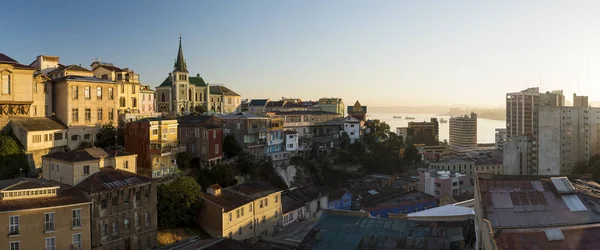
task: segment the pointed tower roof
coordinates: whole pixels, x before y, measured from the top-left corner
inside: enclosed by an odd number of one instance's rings
[[[189,73],[187,69],[187,68],[183,55],[181,39],[181,35],[180,34],[179,47],[177,58],[174,67],[174,71],[178,72],[182,72]]]

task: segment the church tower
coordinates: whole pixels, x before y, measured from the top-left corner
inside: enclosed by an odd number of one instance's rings
[[[180,34],[178,54],[175,62],[171,80],[173,84],[175,94],[174,97],[173,113],[180,114],[185,114],[191,111],[190,102],[191,101],[190,96],[192,92],[189,86],[189,80],[188,78],[189,74],[185,60],[183,54],[181,36]]]

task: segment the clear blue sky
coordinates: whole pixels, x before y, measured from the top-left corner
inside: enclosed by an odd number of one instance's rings
[[[39,54],[60,56],[62,64],[81,64],[87,66],[97,57],[121,67],[129,67],[140,73],[143,83],[157,86],[172,69],[176,54],[179,34],[183,34],[184,52],[190,74],[201,74],[207,82],[225,84],[246,98],[279,98],[283,96],[311,99],[327,96],[340,96],[350,105],[357,99],[370,106],[395,105],[439,105],[462,104],[503,106],[505,93],[539,85],[540,71],[544,71],[542,90],[564,89],[569,98],[574,91],[600,101],[600,1],[318,1],[195,1],[10,1],[2,3],[0,51],[27,65]]]

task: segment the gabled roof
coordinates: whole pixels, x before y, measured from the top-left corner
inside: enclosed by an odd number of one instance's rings
[[[220,86],[221,90],[221,92],[222,92],[224,96],[240,96],[240,95],[228,88],[224,86]]]
[[[103,79],[87,76],[67,75],[69,76],[66,76],[54,79],[53,82],[68,81],[73,81],[88,82],[107,83],[114,84],[114,82],[109,80]]]
[[[56,69],[49,72],[47,73],[50,74],[56,71],[62,71],[71,70],[76,71],[91,72],[91,71],[87,69],[77,65],[71,64],[73,65],[66,66],[62,66]]]
[[[281,195],[282,213],[283,214],[293,211],[302,207],[306,204],[292,197],[286,192]]]
[[[269,100],[270,99],[253,99],[249,102],[249,106],[257,106],[264,107]]]
[[[113,65],[101,64],[97,67],[102,67],[108,70],[118,72],[124,71],[122,69],[115,66]]]
[[[256,114],[248,112],[242,112],[238,113],[233,113],[220,116],[218,118],[225,120],[228,119],[270,119],[269,117]]]
[[[83,181],[76,185],[76,188],[80,189],[89,193],[96,193],[106,191],[108,190],[121,189],[124,187],[149,183],[153,182],[151,178],[135,174],[130,172],[115,169],[108,167],[100,168],[100,171],[93,174],[87,178]]]
[[[264,197],[270,194],[281,191],[280,189],[273,186],[268,183],[261,181],[251,181],[253,182],[248,182],[229,187],[227,189],[241,194],[252,199],[256,199],[259,198]]]
[[[223,90],[222,92],[221,86],[215,86],[211,85],[210,88],[210,94],[213,95],[213,94],[216,95],[223,95]]]
[[[0,186],[5,190],[17,190],[43,188],[60,187],[55,196],[48,196],[36,198],[35,197],[19,199],[1,200],[0,198],[0,211],[11,211],[29,209],[36,209],[48,207],[62,206],[90,202],[90,197],[85,193],[73,187],[62,185],[58,182],[34,178],[16,178],[7,180],[0,181]]]
[[[288,192],[290,196],[304,203],[307,203],[314,200],[318,199],[319,197],[326,196],[328,195],[329,191],[328,189],[324,187],[320,187],[313,184],[308,184],[306,185],[301,187],[290,189]]]
[[[83,149],[66,152],[56,152],[52,153],[42,156],[42,158],[54,159],[73,163],[78,162],[94,160],[110,156],[105,151],[99,148],[87,148]]]
[[[0,63],[15,64],[19,63],[18,62],[12,58],[2,53],[0,53]]]
[[[188,72],[185,60],[184,60],[182,48],[181,37],[180,37],[178,54],[177,57],[174,67],[174,71],[183,72],[188,73]]]
[[[221,189],[221,194],[216,196],[207,194],[203,196],[203,198],[218,206],[222,208],[227,212],[233,209],[241,206],[251,202],[256,199],[257,199],[282,190],[280,190],[267,183],[259,181],[253,181]]]
[[[171,75],[170,73],[166,78],[158,87],[168,87],[172,86]]]
[[[56,130],[63,129],[67,129],[67,126],[63,124],[60,120],[54,118],[38,117],[12,117],[11,122],[16,125],[29,132],[36,131]]]
[[[283,105],[287,102],[283,101],[269,101],[266,106],[269,107],[283,107]]]
[[[196,77],[191,77],[193,76],[188,77],[189,83],[194,85],[197,86],[206,86],[206,84],[202,77],[201,78],[199,74],[198,73]]]

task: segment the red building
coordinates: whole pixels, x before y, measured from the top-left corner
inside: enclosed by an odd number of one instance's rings
[[[204,167],[210,167],[220,162],[223,157],[223,121],[217,117],[211,116],[190,116],[182,116],[178,118],[180,142],[186,146],[187,152],[190,155]]]

